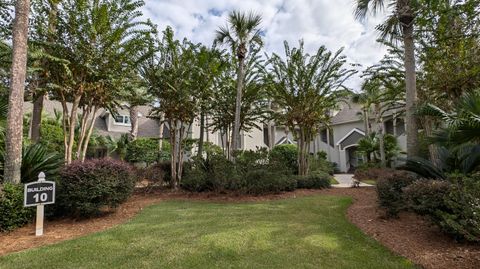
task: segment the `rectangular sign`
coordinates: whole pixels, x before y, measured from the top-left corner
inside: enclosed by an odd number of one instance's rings
[[[39,181],[25,184],[24,191],[24,205],[25,207],[41,205],[52,204],[55,202],[55,182],[51,181]]]

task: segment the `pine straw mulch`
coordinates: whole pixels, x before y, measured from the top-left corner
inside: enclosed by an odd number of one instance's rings
[[[326,190],[297,190],[293,192],[274,195],[256,196],[247,196],[227,194],[172,192],[167,191],[152,193],[137,193],[114,212],[99,218],[84,220],[63,219],[59,220],[46,221],[44,237],[34,237],[34,225],[31,224],[6,234],[0,234],[0,256],[5,254],[50,244],[105,230],[126,221],[135,215],[145,207],[165,200],[180,199],[202,200],[222,202],[262,201],[291,198],[301,196],[319,194],[349,196],[355,200],[347,212],[348,219],[366,233],[396,253],[406,257],[424,268],[459,268],[480,268],[480,245],[457,243],[443,234],[425,219],[409,212],[401,213],[399,219],[384,219],[384,212],[378,209],[376,202],[375,188],[350,188],[344,189],[334,188]]]

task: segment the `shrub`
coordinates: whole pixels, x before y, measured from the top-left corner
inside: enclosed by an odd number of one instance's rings
[[[96,159],[83,162],[74,162],[63,169],[60,174],[59,185],[59,189],[57,192],[58,207],[63,215],[70,215],[78,217],[87,217],[95,215],[101,212],[104,207],[114,208],[123,202],[132,194],[135,184],[135,177],[131,166],[123,162],[117,161],[110,159]]]
[[[298,176],[296,177],[297,183],[297,187],[299,188],[312,189],[320,189],[327,188],[331,187],[331,180],[330,182],[331,177],[330,175],[324,172],[318,171],[306,176]]]
[[[428,215],[435,218],[436,211],[439,210],[445,211],[446,207],[444,200],[444,197],[450,192],[451,186],[450,182],[441,180],[431,180],[421,179],[414,182],[408,186],[403,189],[404,196],[407,204],[408,208],[421,215]]]
[[[169,162],[165,165],[164,165],[163,161],[162,163],[158,163],[142,168],[137,168],[136,171],[137,181],[140,181],[147,180],[149,184],[156,185],[162,185],[166,182],[165,178],[170,178],[170,174],[166,174],[171,172],[169,170],[165,170],[165,166],[169,166]]]
[[[222,155],[213,155],[206,159],[199,158],[185,166],[184,173],[181,184],[184,189],[191,191],[214,191],[239,190],[242,188],[243,184],[240,173],[236,171],[234,164],[229,161]]]
[[[270,171],[266,169],[257,169],[247,172],[245,178],[246,182],[244,183],[246,184],[244,189],[245,193],[257,195],[271,193],[278,193],[284,191],[291,191],[295,190],[296,186],[296,180],[283,174]]]
[[[334,174],[334,164],[328,161],[324,158],[310,158],[309,163],[310,161],[309,168],[309,169],[311,173],[320,172],[326,173],[332,175]]]
[[[376,181],[380,178],[387,177],[393,173],[395,172],[395,170],[390,168],[383,168],[379,167],[375,164],[369,163],[371,164],[365,164],[357,168],[354,173],[354,178],[360,181],[367,180],[371,180]]]
[[[274,146],[270,152],[269,156],[270,162],[274,163],[278,163],[289,171],[290,174],[298,174],[298,150],[297,145],[287,144],[280,145]]]
[[[387,216],[396,216],[400,210],[405,209],[406,206],[403,197],[403,193],[402,189],[407,186],[414,182],[416,178],[415,174],[405,171],[401,171],[397,170],[378,179],[376,187],[377,191],[379,204],[381,207],[386,209]]]
[[[199,167],[188,167],[185,171],[181,181],[181,187],[188,191],[197,192],[209,191],[213,190],[213,186],[212,186],[211,182],[208,181],[208,177],[206,173],[203,168]]]
[[[436,210],[434,217],[435,223],[445,232],[453,236],[459,240],[464,240],[476,242],[480,242],[480,173],[469,177],[452,178],[453,184],[450,192],[444,197],[444,201],[446,208],[445,210]]]
[[[149,164],[153,163],[158,160],[159,156],[158,143],[156,140],[147,138],[139,138],[135,140],[128,143],[126,153],[125,160],[132,163],[139,163],[143,162]]]
[[[14,185],[16,184],[5,183],[4,186],[0,185],[0,232],[9,231],[22,226],[26,224],[32,220],[34,215],[33,207],[29,207],[25,208],[23,205],[24,194],[23,192],[24,188],[22,184]]]

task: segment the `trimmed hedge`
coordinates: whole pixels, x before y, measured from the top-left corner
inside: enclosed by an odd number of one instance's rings
[[[296,189],[297,183],[295,179],[293,178],[277,172],[270,171],[266,169],[256,169],[248,172],[245,177],[246,180],[244,189],[244,193],[257,195],[271,193],[279,193],[283,191],[292,191]]]
[[[383,177],[378,179],[376,187],[378,198],[379,203],[382,208],[386,209],[387,216],[392,217],[397,216],[399,211],[406,208],[406,204],[404,201],[403,192],[403,188],[413,183],[417,178],[415,174],[405,171],[392,171],[394,172]]]
[[[126,163],[110,159],[96,159],[83,162],[76,161],[67,166],[61,171],[58,184],[57,199],[58,207],[60,215],[69,215],[77,217],[88,217],[98,215],[105,207],[114,208],[125,201],[133,192],[136,179],[132,167]]]
[[[296,145],[290,144],[285,144],[281,145],[275,145],[269,153],[269,158],[270,162],[278,163],[280,164],[292,174],[298,174],[298,149]]]
[[[297,183],[297,187],[299,188],[312,189],[317,189],[330,188],[331,186],[331,176],[327,173],[318,171],[306,176],[298,176],[296,177]]]
[[[444,198],[445,210],[438,209],[435,213],[435,222],[444,232],[453,236],[458,240],[463,241],[480,242],[480,174],[479,173],[466,177],[462,176],[461,178],[450,178],[454,183],[449,193]]]
[[[449,193],[451,191],[452,185],[449,181],[435,180],[431,180],[421,179],[414,182],[408,186],[403,189],[404,197],[408,208],[416,213],[421,215],[425,215],[434,216],[437,210],[441,210],[443,211],[447,209],[444,199]]]
[[[0,186],[0,232],[10,231],[14,229],[22,226],[32,221],[35,212],[33,207],[29,207],[25,208],[23,205],[24,193],[24,189],[23,184],[14,184],[6,183]]]
[[[128,143],[126,153],[125,160],[132,163],[140,163],[145,162],[147,165],[156,162],[159,158],[158,141],[153,139],[145,138],[139,138],[135,140]]]

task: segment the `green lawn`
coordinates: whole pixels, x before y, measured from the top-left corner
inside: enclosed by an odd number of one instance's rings
[[[345,210],[351,202],[351,198],[318,195],[278,201],[251,203],[222,203],[179,201],[164,202],[146,209],[131,221],[107,231],[49,246],[0,257],[0,268],[188,268],[360,268],[412,268],[411,262],[396,256],[348,222],[345,217]]]

